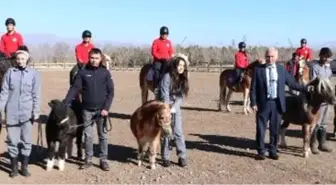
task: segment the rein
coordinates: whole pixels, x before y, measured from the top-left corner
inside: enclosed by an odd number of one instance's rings
[[[107,129],[106,130],[106,132],[108,132],[112,131],[113,126],[112,123],[111,118],[108,116],[104,116],[99,115],[96,119],[93,120],[97,123],[100,118],[104,119],[103,128]],[[78,124],[80,125],[69,126],[69,130],[76,128],[82,127],[86,127],[92,124],[86,124],[88,125],[82,124]],[[60,125],[62,125],[68,121],[69,119],[69,117],[64,118],[66,119],[61,120]],[[108,125],[107,123],[108,121]]]

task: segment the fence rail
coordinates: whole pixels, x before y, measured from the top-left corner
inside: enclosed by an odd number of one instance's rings
[[[40,71],[66,71],[71,70],[71,68],[76,64],[72,62],[56,63],[47,62],[45,63],[34,63],[30,66]],[[233,68],[233,64],[219,64],[215,65],[216,64],[212,65],[191,66],[188,69],[189,71],[194,72],[220,72],[225,69],[232,68]],[[110,70],[117,71],[140,71],[140,70],[142,66],[127,67],[123,66],[117,66],[111,63],[110,66]]]

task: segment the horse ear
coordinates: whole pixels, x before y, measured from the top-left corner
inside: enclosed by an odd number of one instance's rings
[[[48,104],[50,108],[54,108],[53,107],[55,103],[54,99],[53,101],[52,99]]]

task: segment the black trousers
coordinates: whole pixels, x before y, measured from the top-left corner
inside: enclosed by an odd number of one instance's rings
[[[257,122],[256,129],[256,140],[257,150],[258,154],[265,154],[265,143],[264,138],[265,140],[266,125],[269,120],[270,141],[270,145],[269,152],[271,154],[276,154],[277,150],[278,137],[280,128],[281,116],[279,109],[278,101],[276,100],[268,100],[266,103],[266,108],[263,110],[257,112],[256,117]]]
[[[160,60],[158,61],[154,61],[153,68],[154,66],[154,76],[153,81],[156,89],[159,85],[160,81],[165,73],[167,72],[169,68],[169,64],[170,64],[168,61],[164,60]]]

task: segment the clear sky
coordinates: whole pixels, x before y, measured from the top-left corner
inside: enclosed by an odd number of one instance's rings
[[[297,46],[301,37],[306,37],[310,45],[320,45],[336,41],[336,15],[335,11],[336,0],[156,0],[34,0],[17,0],[15,6],[11,0],[0,0],[0,19],[4,21],[8,17],[13,17],[17,23],[17,30],[23,34],[52,34],[67,38],[80,38],[83,30],[88,29],[92,31],[95,40],[108,40],[121,42],[151,44],[152,40],[158,36],[159,29],[163,24],[170,28],[170,39],[177,45],[187,36],[184,44],[221,45],[231,44],[233,39],[237,42],[241,41],[245,35],[247,44],[289,45],[289,38]],[[2,30],[6,31],[4,25]]]

